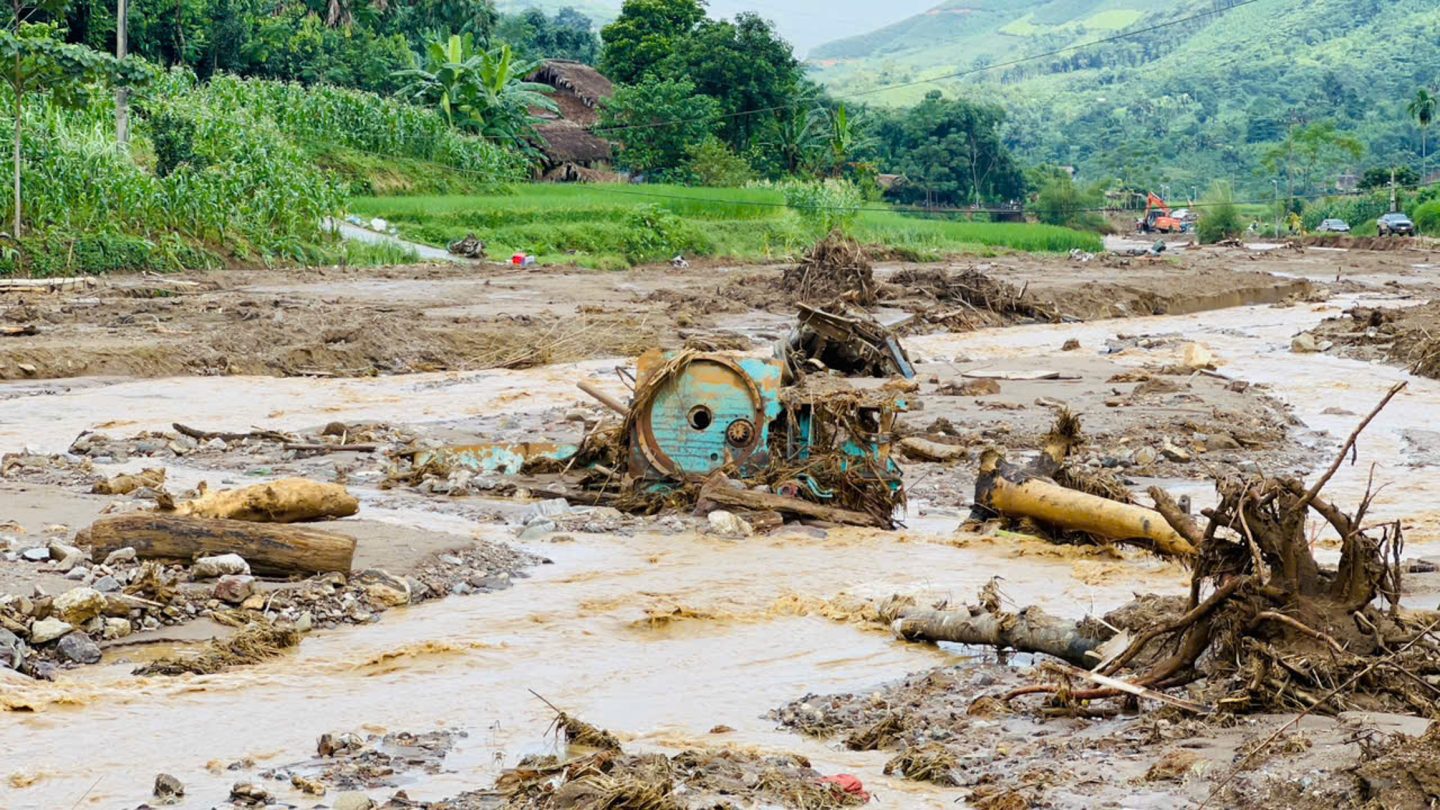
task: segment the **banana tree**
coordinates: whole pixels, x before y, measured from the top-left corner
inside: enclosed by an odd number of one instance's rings
[[[523,142],[533,131],[533,110],[558,111],[556,105],[546,94],[554,91],[549,86],[524,80],[542,64],[518,59],[507,44],[488,51],[476,49],[472,34],[451,35],[445,40],[427,43],[424,67],[397,72],[396,76],[407,80],[403,93],[418,101],[438,106],[450,124],[488,136],[517,143]]]

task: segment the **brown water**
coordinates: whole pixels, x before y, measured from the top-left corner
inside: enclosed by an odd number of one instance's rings
[[[555,561],[507,592],[460,598],[388,613],[378,625],[313,634],[292,657],[236,672],[177,679],[136,679],[122,663],[67,673],[58,684],[0,688],[0,704],[28,704],[34,711],[0,713],[0,808],[87,807],[134,807],[147,797],[155,772],[168,771],[187,784],[192,807],[214,806],[243,773],[207,770],[206,765],[253,757],[262,768],[309,757],[321,732],[458,728],[470,733],[446,762],[449,772],[406,785],[413,798],[435,798],[487,784],[500,768],[545,747],[549,711],[529,690],[645,749],[723,743],[805,753],[822,772],[852,772],[893,807],[954,807],[955,793],[883,777],[884,754],[851,752],[774,729],[765,712],[800,695],[862,689],[935,664],[961,660],[955,651],[902,643],[839,615],[843,595],[874,598],[901,591],[966,601],[994,574],[1011,600],[1068,616],[1110,609],[1137,591],[1183,589],[1181,569],[1143,556],[1122,562],[1039,554],[1004,543],[953,537],[954,521],[925,519],[898,533],[839,529],[824,539],[795,534],[736,542],[705,536],[650,534],[629,538],[589,535],[537,548]],[[62,449],[79,430],[117,419],[117,433],[183,421],[221,430],[259,424],[298,427],[336,419],[384,419],[408,423],[449,420],[506,409],[521,414],[571,402],[576,376],[601,374],[612,362],[529,371],[351,380],[186,379],[81,386],[68,393],[9,400],[0,448]],[[1290,335],[1319,321],[1330,309],[1251,307],[1216,313],[927,337],[910,340],[912,353],[930,359],[1056,356],[1068,336],[1094,347],[1116,332],[1181,332],[1212,347],[1228,375],[1273,384],[1303,422],[1343,438],[1359,418],[1321,413],[1333,405],[1364,414],[1401,370],[1287,351]],[[1440,384],[1418,380],[1367,432],[1360,458],[1381,463],[1376,480],[1393,482],[1377,502],[1377,516],[1419,517],[1411,549],[1435,541],[1438,482],[1433,470],[1407,468],[1400,429],[1424,423],[1440,402]],[[368,517],[506,539],[506,530],[424,513],[369,509]],[[1368,468],[1344,468],[1331,490],[1344,503],[1359,493]],[[1163,352],[1118,357],[1138,365]],[[717,723],[736,729],[723,737],[707,733]],[[303,807],[316,802],[280,792]]]

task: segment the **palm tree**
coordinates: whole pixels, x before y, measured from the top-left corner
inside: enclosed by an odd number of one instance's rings
[[[1422,178],[1428,174],[1427,133],[1437,110],[1437,98],[1424,88],[1419,88],[1407,107],[1407,112],[1416,122],[1421,131],[1422,139]]]

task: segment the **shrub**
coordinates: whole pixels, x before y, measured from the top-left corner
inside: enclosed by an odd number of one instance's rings
[[[859,212],[863,202],[863,195],[854,184],[846,180],[830,179],[812,182],[794,181],[782,185],[786,206],[796,211],[809,229],[818,237],[836,230],[848,231]]]
[[[1412,217],[1420,233],[1427,235],[1440,235],[1440,200],[1424,203],[1415,209]]]
[[[710,248],[709,241],[698,228],[667,209],[655,205],[647,204],[636,207],[626,215],[624,221],[624,233],[621,247],[627,259],[635,264],[666,259],[682,253],[707,253]]]
[[[1037,195],[1033,208],[1038,219],[1042,223],[1092,231],[1102,231],[1108,227],[1103,217],[1095,210],[1100,205],[1100,194],[1081,190],[1067,173],[1061,172],[1048,177]]]
[[[1197,228],[1199,238],[1202,243],[1213,243],[1224,239],[1238,237],[1244,229],[1238,209],[1233,201],[1233,195],[1228,184],[1216,183],[1203,202],[1204,207]]]

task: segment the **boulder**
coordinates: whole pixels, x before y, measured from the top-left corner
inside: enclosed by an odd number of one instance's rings
[[[0,669],[18,669],[24,660],[27,648],[24,642],[17,636],[4,628],[0,628]]]
[[[101,659],[101,652],[99,647],[87,634],[74,632],[63,637],[57,645],[57,654],[61,659],[72,663],[83,664],[91,664],[98,663]]]
[[[238,554],[231,553],[227,554],[198,558],[192,568],[191,574],[194,579],[206,579],[215,578],[227,575],[249,575],[251,571],[249,564]]]
[[[74,625],[82,624],[99,615],[103,612],[106,603],[104,595],[96,589],[87,587],[78,587],[56,596],[53,603],[53,613],[64,621]]]
[[[156,776],[153,789],[153,796],[160,804],[176,804],[185,794],[184,784],[177,778],[167,773],[161,773]]]
[[[340,794],[336,797],[332,806],[334,810],[371,810],[376,807],[375,802],[362,792],[348,792]]]
[[[381,569],[367,569],[355,577],[354,581],[362,586],[373,602],[390,607],[409,605],[411,594],[409,583],[403,578],[397,577]]]
[[[103,620],[102,640],[112,640],[125,637],[129,635],[133,632],[133,627],[130,621],[125,618],[110,617]]]
[[[220,577],[214,587],[213,595],[218,599],[229,604],[236,605],[242,603],[255,592],[255,578],[248,575],[228,574]]]
[[[709,513],[708,518],[711,529],[714,533],[727,537],[739,538],[752,536],[754,532],[753,527],[743,519],[730,512],[723,510],[716,510]]]

